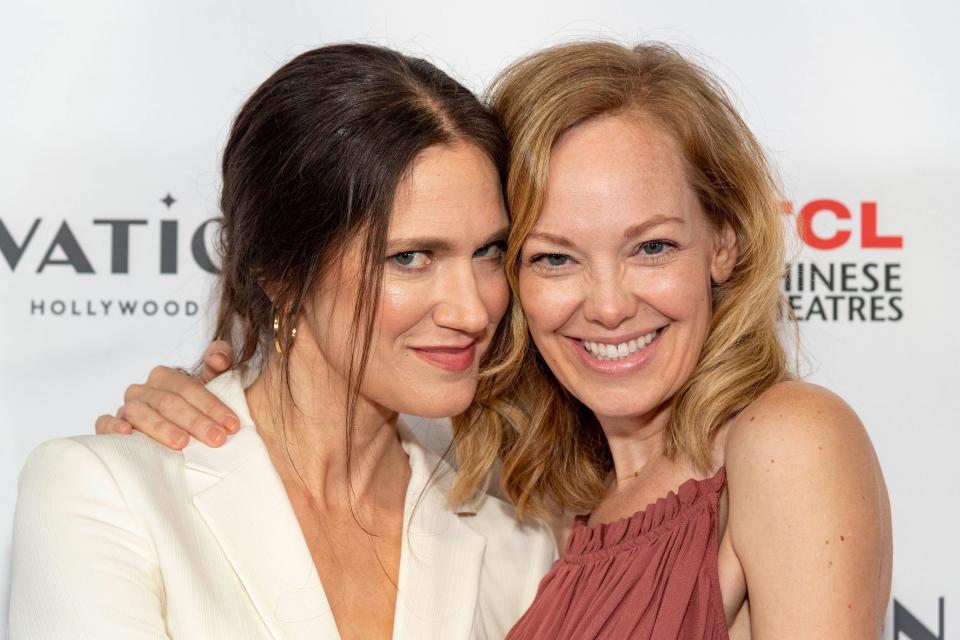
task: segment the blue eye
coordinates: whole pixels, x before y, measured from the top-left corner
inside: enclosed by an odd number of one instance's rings
[[[571,257],[565,254],[553,253],[540,253],[531,257],[529,261],[531,265],[544,271],[561,270],[570,265],[573,261]]]
[[[652,240],[641,244],[637,249],[637,253],[640,254],[653,257],[662,255],[677,245],[665,240]]]
[[[664,250],[665,246],[664,242],[660,241],[651,241],[645,243],[641,245],[640,250],[644,253],[648,255],[653,255],[661,253]]]
[[[391,256],[390,259],[396,264],[402,267],[414,269],[422,267],[428,264],[428,257],[425,251],[406,251]]]

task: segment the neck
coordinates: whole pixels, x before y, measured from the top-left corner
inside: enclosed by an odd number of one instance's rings
[[[603,430],[612,454],[615,477],[619,479],[627,478],[652,467],[654,463],[663,458],[663,435],[670,416],[670,403],[665,403],[650,412],[641,416],[621,417],[609,417],[596,415]]]
[[[318,349],[306,339],[293,345],[289,360],[289,374],[285,381],[278,357],[271,357],[262,373],[246,392],[252,417],[278,471],[285,480],[295,478],[318,508],[336,508],[356,506],[358,502],[377,504],[395,493],[397,487],[405,487],[409,471],[408,462],[400,444],[397,428],[398,414],[374,403],[360,395],[357,399],[352,421],[348,420],[346,380],[327,364]]]

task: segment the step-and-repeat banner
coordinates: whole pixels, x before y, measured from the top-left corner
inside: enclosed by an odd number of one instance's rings
[[[358,40],[383,44],[428,57],[479,92],[508,61],[542,46],[577,37],[665,40],[694,56],[722,77],[782,173],[785,223],[805,232],[784,275],[783,287],[800,322],[803,365],[809,379],[837,391],[859,412],[879,453],[892,501],[895,544],[893,593],[884,638],[942,639],[960,623],[960,474],[960,391],[957,281],[960,277],[960,68],[959,6],[873,0],[870,4],[737,2],[672,3],[553,0],[541,3],[465,4],[420,0],[389,4],[370,1],[101,3],[15,0],[0,9],[0,430],[0,625],[6,629],[11,527],[18,473],[30,449],[50,438],[92,431],[95,416],[117,409],[125,384],[142,380],[154,363],[191,364],[210,335],[220,153],[232,118],[245,97],[280,64],[308,48],[335,41]]]

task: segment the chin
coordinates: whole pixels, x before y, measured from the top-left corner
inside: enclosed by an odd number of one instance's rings
[[[437,388],[423,391],[415,396],[418,401],[409,403],[401,409],[400,413],[431,419],[447,418],[463,413],[470,406],[476,391],[476,384],[471,384],[465,388],[451,389],[441,388],[439,394]]]
[[[461,414],[468,408],[470,402],[453,405],[449,403],[438,403],[434,405],[419,407],[415,410],[408,410],[401,412],[406,414],[429,419],[438,419],[449,418]]]
[[[607,397],[602,398],[594,396],[582,398],[581,402],[593,413],[599,418],[613,418],[617,419],[632,418],[644,415],[650,412],[655,403],[650,402],[638,402],[636,397],[625,398]]]

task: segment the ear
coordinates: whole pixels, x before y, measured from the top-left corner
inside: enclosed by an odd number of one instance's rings
[[[714,237],[714,250],[711,262],[711,279],[713,283],[722,283],[728,280],[736,263],[738,255],[738,246],[736,234],[732,227],[727,223],[723,223],[722,227],[716,233]]]

